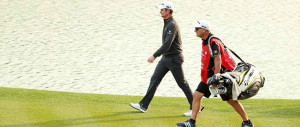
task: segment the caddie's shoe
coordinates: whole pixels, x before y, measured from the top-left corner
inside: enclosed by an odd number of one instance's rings
[[[192,116],[192,110],[190,110],[186,112],[182,115],[184,116],[188,116],[188,117]],[[201,108],[198,113],[199,114],[204,108],[205,107],[201,107]]]
[[[179,127],[196,127],[196,123],[192,123],[191,120],[192,119],[187,120],[186,122],[182,123],[177,123],[175,124]]]
[[[134,103],[130,103],[130,106],[138,110],[143,113],[147,112],[146,111],[146,109],[142,107],[141,107],[139,103],[135,104]]]
[[[252,122],[253,121],[247,120],[249,121],[244,121],[242,122],[242,126],[240,127],[254,127],[254,126]]]

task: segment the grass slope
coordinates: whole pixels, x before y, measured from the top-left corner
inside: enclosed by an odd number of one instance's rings
[[[185,98],[175,97],[155,97],[150,105],[147,113],[140,113],[133,109],[129,105],[130,102],[137,102],[143,97],[139,96],[105,95],[97,94],[72,93],[34,90],[7,88],[0,87],[0,127],[34,127],[38,126],[43,127],[62,127],[66,126],[91,127],[146,127],[170,127],[175,126],[176,122],[183,122],[189,118],[181,115],[188,110],[188,103]],[[248,99],[241,102],[244,106],[249,117],[254,123],[256,127],[300,127],[300,100],[266,99]],[[242,120],[238,114],[234,110],[234,109],[220,99],[204,99],[203,104],[205,107],[204,111],[198,116],[197,122],[197,126],[206,127],[239,127]]]

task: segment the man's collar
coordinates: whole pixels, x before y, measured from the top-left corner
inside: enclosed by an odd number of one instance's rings
[[[164,21],[165,23],[171,21],[173,18],[173,16],[169,17],[168,19],[164,19]]]
[[[206,40],[202,39],[203,41],[203,45],[207,45],[208,43],[208,39],[214,34],[210,33],[209,32],[208,38],[207,36]]]

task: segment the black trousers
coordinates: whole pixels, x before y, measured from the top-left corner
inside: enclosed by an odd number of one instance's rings
[[[190,109],[192,109],[192,105],[193,97],[192,92],[187,81],[186,80],[184,76],[184,74],[182,66],[184,60],[183,59],[183,55],[181,54],[177,54],[179,55],[174,55],[170,57],[166,56],[163,56],[157,65],[155,69],[154,73],[151,78],[150,84],[147,91],[146,95],[144,97],[139,103],[140,104],[142,108],[147,109],[151,101],[152,100],[158,86],[165,75],[169,70],[171,71],[178,85],[182,90],[187,98],[190,105]]]

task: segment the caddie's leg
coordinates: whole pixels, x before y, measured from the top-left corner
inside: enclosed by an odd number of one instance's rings
[[[204,95],[204,94],[197,91],[195,91],[193,95],[193,99],[192,110],[192,114],[191,119],[196,120],[197,115],[200,109],[202,102],[202,98]]]
[[[248,119],[248,117],[244,109],[244,108],[240,102],[236,100],[237,101],[230,99],[226,101],[238,112],[238,114],[242,117],[243,121],[247,121]]]

